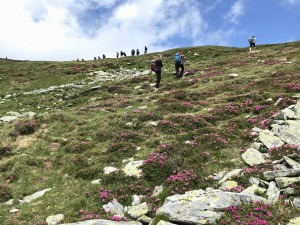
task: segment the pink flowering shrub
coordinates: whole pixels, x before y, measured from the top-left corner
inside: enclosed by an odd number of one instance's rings
[[[166,152],[161,152],[163,153],[157,152],[151,152],[147,159],[143,161],[141,168],[143,172],[143,176],[145,180],[152,181],[164,181],[172,174],[173,168],[172,161],[171,163]]]
[[[210,149],[214,149],[216,150],[221,149],[227,146],[228,142],[225,138],[220,135],[216,133],[204,133],[206,134],[202,134],[198,139],[199,144],[205,146]]]
[[[0,159],[4,156],[8,154],[9,154],[9,153],[11,150],[10,146],[6,145],[0,145]]]
[[[269,204],[265,204],[261,202],[245,203],[239,206],[231,206],[225,209],[225,214],[221,218],[221,219],[217,221],[216,225],[226,225],[230,224],[243,225],[267,225],[282,224],[286,224],[292,218],[299,215],[299,209],[293,209],[292,206],[281,201],[280,201],[274,205]]]
[[[284,86],[285,89],[289,91],[296,92],[300,91],[300,84],[294,83],[286,83]]]
[[[12,136],[24,135],[28,135],[34,133],[39,127],[39,126],[36,120],[29,120],[31,121],[22,122],[18,122],[15,126],[15,130],[12,134]]]
[[[286,144],[280,147],[274,147],[269,149],[268,152],[269,150],[270,159],[274,161],[274,160],[278,160],[283,158],[283,156],[286,156],[290,154],[298,154],[297,148],[298,150],[299,146],[287,144]]]
[[[172,134],[180,132],[179,131],[179,127],[174,122],[166,120],[163,120],[159,122],[158,125],[159,130],[169,133],[173,133]]]
[[[193,189],[191,188],[195,188],[198,182],[198,177],[196,173],[191,170],[182,170],[184,171],[180,172],[173,171],[173,174],[168,177],[167,182],[167,183],[171,189],[171,194],[184,193],[184,192]]]

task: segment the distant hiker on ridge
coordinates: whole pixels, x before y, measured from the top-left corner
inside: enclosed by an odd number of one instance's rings
[[[148,49],[145,45],[144,54],[146,54]]]
[[[253,50],[255,51],[256,45],[255,46],[256,38],[255,36],[250,36],[248,39],[248,40],[250,47],[250,52]],[[253,49],[252,48],[253,46]]]
[[[133,48],[131,51],[131,55],[134,56],[135,54],[135,50]]]
[[[116,58],[120,57],[119,56],[119,52],[115,52],[118,54],[116,54]]]
[[[175,63],[176,77],[178,79],[182,77],[184,72],[184,55],[183,55],[178,52],[176,52],[174,56]],[[180,74],[179,72],[179,68],[181,68]]]
[[[107,58],[106,57],[103,53],[103,59]]]
[[[138,48],[136,51],[137,57],[140,53],[139,49]]]

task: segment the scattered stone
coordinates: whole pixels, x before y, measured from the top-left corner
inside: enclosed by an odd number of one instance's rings
[[[133,221],[124,222],[126,221],[115,221],[99,219],[95,219],[93,220],[88,220],[80,222],[73,223],[61,224],[62,225],[144,225],[141,222]]]
[[[176,225],[176,224],[168,222],[161,220],[156,224],[159,225]]]
[[[145,196],[143,195],[133,195],[132,198],[132,206],[140,204]]]
[[[111,212],[113,214],[124,215],[125,211],[124,208],[125,207],[116,200],[118,199],[113,199],[112,201],[107,204],[103,205],[103,209],[107,212]]]
[[[144,160],[139,160],[141,161],[136,161],[130,162],[122,169],[127,176],[130,176],[141,177],[142,173],[142,170],[138,168],[142,165],[143,161]]]
[[[63,222],[64,220],[65,219],[63,214],[59,214],[55,215],[49,216],[46,218],[46,223],[49,225],[54,225],[61,224],[62,220]]]
[[[114,167],[105,167],[104,170],[104,174],[107,175],[111,173],[119,171],[119,169]]]
[[[145,202],[134,206],[127,211],[127,212],[132,218],[137,219],[142,216],[147,214],[150,210],[150,209],[147,203]]]
[[[261,201],[266,202],[266,199],[261,197],[249,194],[245,194],[229,192],[225,192],[218,190],[210,189],[209,191],[199,190],[189,191],[182,195],[175,195],[167,197],[163,205],[156,211],[156,215],[165,215],[170,218],[172,222],[183,224],[214,224],[216,220],[220,218],[223,214],[222,210],[228,207],[233,206],[239,205],[243,202]]]
[[[10,210],[10,213],[15,213],[21,211],[19,209],[13,208]]]
[[[241,193],[246,194],[253,194],[253,195],[257,193],[255,192],[264,193],[267,191],[267,190],[263,188],[260,188],[258,185],[254,184],[253,185],[243,190]]]
[[[19,200],[21,204],[25,203],[29,203],[41,197],[47,192],[51,190],[51,188],[47,188],[49,189],[45,189],[34,193],[34,194],[27,196],[26,196],[21,200]]]
[[[232,74],[227,75],[232,78],[236,78],[240,76],[236,73],[232,73]]]
[[[156,186],[153,191],[152,197],[156,197],[157,196],[164,191],[162,190],[164,189],[162,185],[159,186]]]
[[[300,198],[294,198],[293,202],[293,206],[297,208],[300,208]]]
[[[99,184],[101,181],[101,179],[94,179],[96,180],[92,180],[91,183],[92,184]]]
[[[243,159],[248,165],[253,166],[265,163],[265,160],[262,153],[254,148],[249,148],[241,155]]]
[[[272,180],[273,180],[277,177],[291,177],[300,176],[300,168],[296,168],[298,169],[292,169],[276,171],[267,171],[263,173],[265,178],[269,181]]]
[[[276,183],[272,181],[271,183],[270,181],[269,189],[268,187],[266,195],[268,196],[268,201],[271,205],[272,204],[276,203],[279,199],[280,194],[280,190],[276,187]]]
[[[242,169],[236,169],[231,171],[227,173],[226,173],[222,179],[218,181],[218,184],[221,184],[226,181],[232,177],[239,175],[239,173],[240,173]]]
[[[262,130],[259,134],[259,139],[268,149],[276,147],[280,147],[285,143],[282,141],[270,131],[268,130]]]
[[[297,182],[300,182],[300,177],[277,177],[279,178],[275,178],[275,180],[277,184],[278,188],[283,189],[288,187]]]
[[[238,183],[235,181],[224,181],[226,182],[222,183],[221,187],[218,189],[222,190],[227,191],[232,189],[238,187]]]
[[[14,199],[11,199],[5,202],[3,203],[6,205],[13,205],[14,201]]]
[[[136,220],[144,224],[150,224],[151,223],[153,219],[144,215],[140,217]]]
[[[296,168],[300,168],[300,163],[299,163],[294,160],[289,158],[290,157],[284,156],[283,157],[288,165],[293,168],[296,169]]]
[[[290,220],[288,224],[286,225],[299,225],[300,223],[300,217],[296,217],[296,218]]]

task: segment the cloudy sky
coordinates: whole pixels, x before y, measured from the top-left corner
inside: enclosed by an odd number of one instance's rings
[[[258,44],[264,44],[279,43],[300,40],[300,31],[299,27],[300,15],[300,0],[1,0],[0,15],[0,58],[6,58],[28,60],[52,60],[56,61],[74,60],[83,58],[87,60],[104,54],[108,57],[115,57],[116,53],[122,50],[129,54],[131,49],[139,49],[143,53],[144,45],[148,47],[149,53],[179,47],[210,45],[218,45],[238,47],[244,47],[248,46],[247,40],[249,35],[256,35]]]

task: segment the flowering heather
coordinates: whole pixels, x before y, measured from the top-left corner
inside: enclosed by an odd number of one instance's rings
[[[228,141],[224,138],[219,135],[220,134],[209,133],[207,134],[202,134],[204,135],[200,136],[199,141],[201,144],[204,144],[208,146],[209,148],[214,149],[220,149],[225,147],[228,143]]]
[[[221,218],[216,224],[221,225],[235,224],[238,225],[264,225],[283,224],[287,224],[290,218],[297,215],[297,210],[293,210],[291,206],[287,205],[280,201],[280,202],[274,205],[269,204],[265,204],[261,202],[250,203],[246,203],[242,205],[238,206],[231,206],[225,209],[225,214]]]
[[[255,117],[250,118],[246,121],[251,125],[252,125],[252,129],[254,127],[258,127],[262,129],[268,129],[271,122],[271,120],[264,116],[257,116]]]
[[[188,108],[190,108],[194,106],[193,103],[189,102],[183,102],[182,101],[181,106]]]
[[[14,133],[16,136],[21,135],[28,135],[34,133],[38,127],[38,125],[36,121],[37,120],[29,120],[31,121],[23,122],[19,122],[19,123],[15,125],[15,131]]]
[[[285,89],[289,91],[297,92],[300,91],[300,85],[299,84],[291,83],[286,83],[284,86]]]
[[[0,145],[0,160],[1,158],[2,157],[10,152],[11,148],[7,145]]]
[[[256,105],[258,106],[254,106],[254,113],[258,113],[264,109],[265,109],[265,106],[261,105]]]
[[[198,179],[197,173],[196,175],[193,171],[187,170],[183,170],[185,171],[179,172],[173,171],[173,175],[170,175],[167,180],[167,182],[171,188],[172,189],[171,193],[173,194],[180,193],[184,193],[184,192],[189,190],[192,188],[194,188],[197,182],[196,182]]]
[[[166,152],[158,153],[160,152],[151,152],[149,156],[146,160],[143,161],[141,168],[143,172],[143,176],[146,180],[153,181],[165,181],[166,178],[171,174],[172,174],[173,166],[171,162],[169,162],[169,159]]]
[[[298,153],[297,148],[298,150],[299,146],[288,144],[286,144],[280,147],[275,147],[268,149],[271,160],[277,160],[282,159],[283,156],[286,156],[290,154],[296,154]]]

